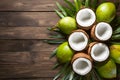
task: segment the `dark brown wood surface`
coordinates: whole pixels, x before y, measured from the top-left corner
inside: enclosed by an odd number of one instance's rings
[[[55,14],[54,9],[56,9],[57,8],[55,4],[56,1],[60,2],[61,4],[65,5],[65,3],[61,0],[0,0],[0,80],[52,80],[52,79],[57,71],[57,70],[52,71],[52,67],[56,59],[49,59],[50,53],[59,45],[51,45],[44,42],[44,39],[50,39],[49,36],[50,33],[47,29],[47,27],[51,27],[55,25],[59,19],[59,17]],[[118,11],[118,13],[120,9],[119,7]],[[116,0],[112,0],[110,1],[114,1]],[[74,1],[72,0],[71,0],[69,1]],[[109,1],[111,0],[107,0]]]

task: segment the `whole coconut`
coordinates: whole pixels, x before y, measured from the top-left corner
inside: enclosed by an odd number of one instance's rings
[[[110,2],[107,2],[100,4],[96,10],[96,15],[98,23],[99,22],[106,22],[110,23],[114,18],[116,14],[116,8],[114,4],[115,3]]]
[[[63,43],[58,47],[56,56],[59,62],[62,63],[70,62],[74,53],[74,51],[69,47],[68,42],[65,42]]]
[[[62,32],[66,34],[70,34],[72,31],[77,29],[77,27],[76,20],[74,18],[70,17],[65,17],[61,19],[58,23],[58,27]]]

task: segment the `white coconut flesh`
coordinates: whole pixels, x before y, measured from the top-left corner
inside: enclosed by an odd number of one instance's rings
[[[96,61],[100,62],[104,61],[108,58],[110,53],[109,50],[108,46],[104,45],[106,44],[100,43],[95,44],[91,49],[91,52],[90,53],[92,58]]]
[[[92,64],[90,60],[86,58],[79,58],[75,60],[72,65],[74,72],[75,72],[80,75],[85,75],[90,72],[92,68]]]
[[[112,28],[109,24],[104,22],[101,22],[97,24],[95,30],[95,35],[97,38],[97,39],[105,41],[111,38],[112,34]]]
[[[73,32],[69,37],[68,41],[71,48],[76,51],[81,51],[86,48],[86,47],[88,43],[88,37],[82,32]]]
[[[76,20],[79,25],[83,27],[88,27],[92,25],[93,25],[96,20],[96,18],[95,14],[92,10],[88,8],[83,8],[85,9],[82,9],[77,13]]]

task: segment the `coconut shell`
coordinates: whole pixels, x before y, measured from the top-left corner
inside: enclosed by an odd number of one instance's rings
[[[102,42],[93,42],[89,44],[88,53],[88,54],[92,59],[91,55],[91,53],[92,47],[96,44],[100,43]],[[102,44],[106,45],[107,46],[106,44],[102,43]]]
[[[94,40],[99,41],[101,41],[96,37],[95,32],[96,25],[93,25],[92,29],[91,30],[91,36]]]
[[[88,53],[89,56],[91,51],[91,50],[94,45],[98,43],[99,42],[93,42],[89,44]]]
[[[94,40],[103,42],[104,41],[108,41],[110,39],[106,40],[101,40],[96,37],[95,32],[95,31],[97,24],[95,26],[94,24],[91,30],[91,36]],[[111,37],[112,37],[112,36],[111,35]]]
[[[93,61],[91,57],[87,54],[82,52],[78,53],[76,53],[73,57],[71,62],[73,63],[76,59],[80,58],[84,58],[88,59],[92,62]]]
[[[89,36],[84,30],[80,29],[76,29],[78,30],[74,30],[69,36],[73,33],[76,32],[80,32],[84,33],[87,37],[89,40]],[[88,46],[88,42],[87,45],[82,51],[86,49]],[[69,37],[68,38],[69,40]],[[69,42],[68,41],[68,43],[69,43]]]
[[[91,29],[93,25],[95,25],[97,23],[96,19],[95,21],[92,25],[85,27],[80,25],[76,22],[78,26],[78,28],[82,29],[87,30]],[[79,11],[86,8],[84,5]],[[87,9],[91,9],[94,13],[93,9],[89,8]],[[76,14],[76,16],[77,16],[77,15]]]

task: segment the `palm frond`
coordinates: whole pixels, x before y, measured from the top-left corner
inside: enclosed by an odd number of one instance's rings
[[[50,40],[44,40],[46,43],[51,44],[60,44],[66,41],[66,40],[61,39],[63,40],[59,39],[59,40],[52,39]]]
[[[51,53],[50,58],[54,58],[52,57],[56,56],[57,52],[57,48]]]
[[[54,78],[53,80],[57,80],[63,73],[65,73],[66,70],[69,64],[70,63],[68,63],[64,64],[64,65]]]
[[[93,3],[91,5],[93,9],[96,9],[99,1],[97,0],[93,0]]]
[[[56,10],[55,9],[56,14],[61,18],[64,18],[65,17],[60,11]]]
[[[59,62],[56,62],[52,69],[53,70],[54,70],[61,66]]]
[[[63,15],[66,16],[67,16],[67,14],[63,7],[57,2],[56,3],[57,7],[61,10]]]
[[[113,31],[113,35],[118,34],[120,33],[120,27],[119,25],[117,29]]]
[[[75,11],[76,8],[75,7],[72,2],[71,2],[68,0],[64,0],[65,2],[66,3],[67,3],[72,11]]]
[[[71,9],[64,7],[64,9],[66,12],[68,16],[74,17],[76,12],[71,10]]]
[[[76,12],[78,12],[80,9],[82,5],[81,0],[74,0],[74,3],[76,8]]]
[[[86,0],[85,3],[85,7],[90,7],[90,0]]]

